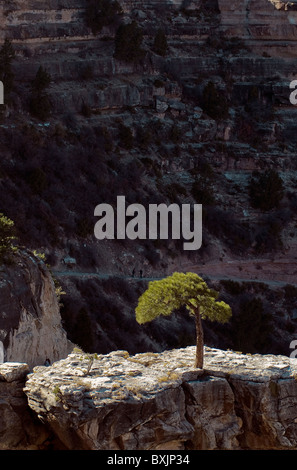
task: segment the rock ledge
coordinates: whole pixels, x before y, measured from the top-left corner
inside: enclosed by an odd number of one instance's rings
[[[106,355],[98,355],[96,359],[81,352],[72,353],[65,359],[55,363],[50,367],[36,367],[28,377],[25,389],[29,405],[43,422],[49,426],[67,449],[120,450],[175,449],[294,449],[297,445],[297,367],[294,360],[281,356],[246,355],[229,351],[205,348],[205,370],[194,369],[195,347],[188,348],[155,353],[138,354],[132,357],[125,351],[116,351]]]

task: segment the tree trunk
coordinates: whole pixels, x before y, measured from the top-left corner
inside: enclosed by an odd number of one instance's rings
[[[196,352],[195,367],[198,368],[203,368],[204,345],[204,340],[202,323],[199,309],[198,307],[195,313],[196,336]]]

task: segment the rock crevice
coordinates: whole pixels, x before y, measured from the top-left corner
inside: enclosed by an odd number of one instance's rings
[[[4,361],[27,363],[30,369],[37,365],[43,364],[46,358],[55,361],[64,357],[72,350],[73,346],[69,340],[62,326],[58,301],[53,280],[51,275],[44,263],[28,251],[20,251],[15,255],[13,264],[1,266],[0,279],[0,297],[1,301],[0,316],[0,340],[3,345],[0,355]]]
[[[191,366],[194,356],[194,347],[157,353],[138,354],[132,357],[123,351],[118,351],[96,358],[88,375],[84,374],[89,360],[87,355],[77,352],[54,364],[51,368],[37,367],[28,377],[25,388],[29,406],[52,431],[67,449],[113,450],[254,449],[295,449],[297,445],[296,433],[297,397],[296,365],[293,360],[280,356],[245,355],[229,351],[206,348],[205,369],[200,371]]]

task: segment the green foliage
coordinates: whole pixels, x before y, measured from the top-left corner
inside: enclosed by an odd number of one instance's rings
[[[55,386],[53,390],[53,394],[55,395],[55,400],[58,402],[62,401],[62,393],[60,388],[57,384],[57,386]]]
[[[15,56],[15,52],[11,43],[7,38],[4,43],[0,50],[0,79],[4,84],[6,98],[13,89],[14,75],[12,71],[11,64]]]
[[[85,20],[88,27],[90,27],[93,33],[96,34],[100,32],[104,26],[109,26],[115,23],[119,15],[123,13],[122,9],[120,5],[117,1],[107,0],[88,0],[86,10]]]
[[[189,313],[195,318],[196,332],[196,354],[195,367],[203,368],[203,331],[201,319],[206,319],[223,323],[227,322],[232,314],[230,306],[222,301],[217,301],[218,296],[218,292],[209,288],[202,278],[194,273],[176,273],[164,279],[157,281],[151,281],[148,288],[139,299],[136,309],[136,319],[138,323],[142,324],[153,320],[161,315],[168,316],[179,309],[185,306]]]
[[[45,262],[46,261],[46,257],[45,253],[41,253],[36,251],[37,250],[33,250],[33,255],[41,260]]]
[[[115,40],[115,47],[114,58],[121,60],[128,62],[137,62],[144,57],[144,51],[141,46],[142,46],[143,36],[142,30],[135,21],[128,24],[124,24],[120,25],[116,33]]]
[[[57,285],[56,284],[55,282],[55,293],[58,301],[58,305],[61,307],[64,305],[61,303],[61,299],[62,295],[66,295],[66,293],[61,286]]]
[[[11,260],[11,256],[17,249],[13,244],[14,240],[16,239],[15,235],[14,222],[8,218],[2,213],[0,213],[0,264]]]
[[[161,56],[165,56],[167,53],[168,49],[168,45],[166,36],[165,32],[161,29],[159,29],[156,34],[154,41],[153,48],[154,52]]]
[[[254,172],[249,182],[249,194],[251,206],[262,210],[267,211],[272,209],[278,207],[280,202],[284,195],[284,189],[282,180],[274,169],[270,169],[262,173]]]
[[[138,305],[136,309],[136,319],[138,323],[142,324],[153,320],[161,315],[168,316],[185,305],[191,316],[196,314],[198,308],[202,319],[208,319],[212,321],[218,321],[222,323],[228,321],[231,315],[231,308],[225,303],[217,300],[219,294],[214,290],[209,288],[203,279],[194,273],[176,273],[161,280],[155,281],[151,281],[148,288],[139,299]]]

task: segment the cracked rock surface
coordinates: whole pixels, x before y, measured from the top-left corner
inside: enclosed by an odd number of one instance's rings
[[[280,356],[246,355],[229,351],[205,348],[205,370],[195,369],[193,365],[195,348],[188,347],[159,353],[147,353],[130,356],[126,351],[116,351],[106,355],[99,355],[94,359],[80,351],[73,352],[65,359],[55,363],[50,367],[36,367],[28,377],[25,390],[30,408],[47,424],[67,449],[116,450],[177,449],[295,449],[297,444],[297,388],[295,360]]]

